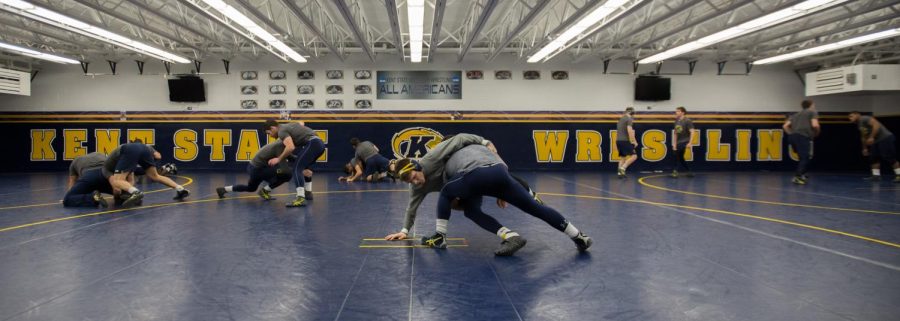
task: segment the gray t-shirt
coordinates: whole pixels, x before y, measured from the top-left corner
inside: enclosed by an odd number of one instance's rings
[[[681,119],[677,119],[674,123],[674,131],[677,135],[677,144],[685,144],[690,142],[691,136],[691,132],[694,128],[693,121],[686,117],[682,117]]]
[[[263,167],[268,166],[268,161],[273,158],[279,157],[284,150],[284,144],[279,140],[265,145],[259,149],[254,157],[252,158],[251,163],[254,166],[259,167]],[[285,163],[284,161],[281,163]]]
[[[617,141],[629,141],[630,139],[628,133],[627,126],[633,126],[633,117],[628,115],[624,115],[618,120],[617,127]]]
[[[367,160],[369,157],[373,156],[378,153],[378,149],[372,142],[368,141],[363,141],[358,144],[355,149],[355,157],[363,161]]]
[[[86,155],[80,156],[75,158],[70,165],[69,170],[69,175],[81,177],[86,170],[90,169],[99,168],[103,166],[107,158],[105,154],[98,152],[94,152]]]
[[[287,137],[291,137],[295,146],[299,146],[307,143],[311,139],[316,136],[315,132],[311,129],[298,123],[288,123],[286,124],[279,125],[278,134],[278,138],[282,140]]]
[[[447,161],[445,167],[445,181],[457,175],[467,173],[478,168],[503,163],[499,156],[490,151],[486,146],[478,144],[473,144],[462,148],[455,152]]]
[[[791,129],[793,134],[798,134],[810,138],[814,136],[815,132],[812,126],[812,120],[818,118],[818,115],[816,111],[806,109],[794,114],[789,118],[790,124]]]
[[[872,127],[868,122],[873,118],[870,116],[861,116],[858,120],[858,127],[863,139],[867,139],[871,135]],[[879,128],[878,132],[875,133],[875,141],[878,142],[894,134],[882,125]]]

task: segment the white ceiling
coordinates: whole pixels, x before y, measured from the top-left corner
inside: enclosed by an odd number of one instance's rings
[[[225,0],[312,61],[323,56],[392,56],[399,60],[409,54],[406,20],[405,0]],[[426,0],[424,56],[437,52],[487,60],[502,54],[524,60],[554,34],[563,31],[577,18],[606,0]],[[636,60],[795,3],[800,0],[647,0],[638,8],[596,32],[584,36],[583,41],[552,59],[558,61]],[[241,58],[255,60],[271,54],[188,4],[199,0],[27,0],[33,3],[195,60]],[[849,2],[811,15],[681,56],[674,60],[710,60],[743,62],[846,38],[854,35],[900,26],[900,0],[859,0]],[[2,11],[0,15],[0,40],[87,61],[150,60],[131,51]],[[900,37],[791,61],[797,67],[828,66],[852,63],[897,63],[900,59]],[[387,10],[396,10],[400,35],[399,46]],[[0,53],[0,61],[25,61],[29,59],[8,53]],[[439,34],[434,33],[432,25],[438,19],[442,22]],[[444,5],[443,13],[439,18],[435,13],[435,5]],[[338,6],[349,8],[350,16],[345,18]],[[523,21],[533,10],[537,10],[530,21]],[[481,29],[476,30],[481,18],[487,18]],[[489,15],[483,13],[493,5]]]

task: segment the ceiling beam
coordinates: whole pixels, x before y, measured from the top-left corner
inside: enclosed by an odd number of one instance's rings
[[[341,61],[343,62],[344,58],[333,43],[328,40],[324,35],[321,30],[318,29],[313,22],[307,15],[303,13],[301,8],[292,0],[281,0],[281,3],[293,13],[295,17],[303,23],[307,28],[312,33],[321,40],[326,47]]]
[[[490,18],[491,14],[498,4],[498,0],[487,0],[487,1],[474,27],[470,32],[468,39],[466,40],[458,57],[458,62],[461,62],[475,41],[486,24],[487,20]]]
[[[302,55],[311,56],[304,46],[296,42],[291,38],[288,37],[289,33],[271,20],[264,14],[255,7],[247,0],[235,0],[240,4],[251,14],[267,26],[276,32],[282,35],[282,39],[286,39],[290,43],[297,47],[297,48]]]
[[[447,0],[436,0],[435,2],[434,15],[428,51],[429,62],[432,61],[431,57],[435,54],[437,49],[442,26],[443,18]]]
[[[398,14],[397,6],[395,0],[385,0],[385,5],[387,12],[392,33],[393,34],[394,42],[400,61],[403,62],[404,58],[404,46],[403,41],[400,30]]]
[[[333,0],[333,2],[338,9],[360,46],[370,59],[371,61],[375,62],[375,57],[369,44],[359,26],[355,21],[351,11],[347,3],[343,0]]]
[[[491,61],[496,58],[509,43],[520,33],[528,27],[529,27],[531,23],[547,6],[552,0],[538,0],[538,2],[533,6],[529,12],[510,33],[507,34],[505,38],[501,41],[494,52],[489,56],[488,61]]]

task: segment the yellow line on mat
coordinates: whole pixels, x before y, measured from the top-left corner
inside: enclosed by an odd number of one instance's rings
[[[879,214],[892,215],[900,215],[900,213],[896,212],[861,209],[849,208],[830,207],[804,204],[769,201],[723,196],[719,195],[682,191],[667,188],[647,183],[645,180],[651,178],[656,178],[665,176],[667,175],[654,175],[640,178],[638,181],[641,185],[652,188],[665,191],[676,193],[713,198],[739,201],[773,205],[808,208],[842,211]]]
[[[0,210],[5,210],[23,208],[37,207],[54,205],[58,205],[62,203],[61,201],[54,202],[38,204],[24,205],[18,206],[0,207]],[[186,183],[182,184],[182,186],[187,186],[193,183],[193,179],[189,177],[184,176],[172,175],[180,178],[188,179]],[[149,191],[144,193],[145,194],[156,193],[172,189],[167,187],[166,188]],[[106,197],[109,198],[111,197]]]
[[[584,195],[549,193],[539,193],[539,195],[558,196],[582,198],[628,202],[661,206],[689,209],[720,214],[742,217],[789,225],[797,227],[805,228],[833,234],[845,236],[885,245],[897,248],[900,248],[900,244],[893,243],[860,235],[829,229],[811,225],[784,220],[765,217],[729,211],[706,208],[676,204],[656,202],[641,200]]]

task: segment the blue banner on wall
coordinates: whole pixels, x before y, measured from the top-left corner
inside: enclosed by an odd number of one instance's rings
[[[337,170],[354,155],[349,142],[352,137],[373,141],[387,158],[421,157],[448,135],[465,132],[481,135],[494,142],[503,158],[513,170],[615,170],[618,156],[613,147],[616,135],[614,123],[444,122],[326,122],[322,123],[307,123],[327,144],[327,151],[319,161],[318,170]],[[6,157],[1,158],[3,171],[34,170],[63,170],[74,157],[96,151],[108,152],[124,141],[138,138],[153,145],[162,153],[165,162],[174,161],[180,168],[241,170],[267,138],[258,123],[213,122],[177,123],[129,122],[122,123],[13,123],[4,125],[2,131],[6,146]],[[696,170],[787,170],[795,167],[795,155],[789,151],[784,134],[776,124],[698,123],[693,148],[687,156]],[[859,137],[856,128],[848,124],[826,124],[815,145],[813,166],[817,169],[846,170],[861,168],[864,163],[859,153]],[[641,170],[671,170],[674,156],[671,149],[672,124],[636,124],[639,159],[634,168]]]
[[[377,71],[377,84],[378,88],[377,99],[462,99],[462,90],[461,71]]]

